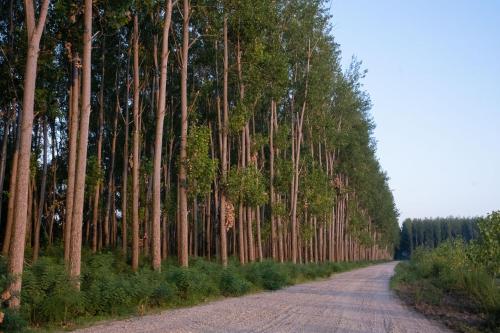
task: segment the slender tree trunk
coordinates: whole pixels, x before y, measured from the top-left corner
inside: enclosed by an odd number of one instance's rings
[[[104,243],[105,247],[109,247],[110,243],[109,225],[110,213],[114,216],[116,215],[114,210],[111,210],[114,205],[115,198],[114,187],[114,171],[115,167],[116,147],[117,133],[118,119],[118,115],[120,111],[120,107],[118,95],[118,88],[117,86],[116,104],[115,109],[115,113],[113,123],[113,133],[111,145],[111,164],[109,173],[107,202],[106,213],[104,221],[104,233],[105,239]],[[113,238],[115,234],[114,224],[112,230]],[[114,220],[114,217],[111,218]]]
[[[42,177],[41,181],[39,202],[37,218],[35,221],[34,239],[33,254],[33,262],[37,261],[39,255],[40,245],[40,231],[45,203],[46,189],[47,178],[48,168],[47,164],[48,144],[48,140],[47,119],[45,118],[42,125],[43,127],[43,137],[44,141],[43,156],[43,164]]]
[[[227,136],[228,126],[228,64],[228,37],[227,14],[224,15],[223,37],[224,41],[223,88],[223,121],[222,128],[218,128],[222,133],[221,158],[221,173],[224,182],[227,178],[228,160],[228,156],[227,152],[228,148],[228,140]],[[222,265],[226,267],[228,262],[227,249],[227,241],[226,208],[226,194],[221,190],[220,197],[220,219],[219,223],[220,231],[220,257]],[[219,104],[218,102],[218,109],[220,109]]]
[[[32,244],[33,219],[36,219],[37,210],[35,192],[36,192],[35,181],[34,177],[32,175],[29,182],[28,205],[27,226],[26,241],[26,245],[30,248]]]
[[[169,50],[168,47],[168,41],[172,10],[172,0],[168,0],[164,22],[162,46],[161,63],[160,75],[159,94],[156,117],[156,127],[154,153],[153,176],[153,208],[152,243],[152,263],[153,269],[159,271],[161,267],[161,179],[162,143],[165,112],[167,72]]]
[[[254,263],[255,259],[255,249],[254,242],[253,227],[254,209],[251,207],[246,207],[247,213],[247,223],[248,251],[249,261]],[[252,165],[250,155],[251,144],[249,130],[249,125],[247,122],[244,132],[245,132],[246,148],[246,153],[247,167],[253,167],[257,168],[257,165]]]
[[[2,219],[3,197],[3,190],[4,186],[5,172],[7,161],[7,150],[9,134],[10,127],[14,113],[12,115],[8,115],[6,120],[4,124],[4,129],[2,141],[2,145],[0,161],[0,223]],[[12,105],[12,109],[14,108]]]
[[[273,260],[278,260],[277,251],[277,240],[276,219],[273,210],[275,205],[274,200],[275,200],[274,187],[274,124],[275,106],[275,102],[273,99],[271,102],[271,109],[269,125],[269,152],[270,150],[269,159],[269,164],[270,176],[269,180],[270,186],[270,195],[271,217],[271,244],[272,256]]]
[[[187,90],[188,48],[189,50],[189,30],[190,8],[189,0],[183,0],[183,32],[182,55],[181,60],[182,64],[181,71],[181,126],[179,176],[179,205],[180,239],[179,262],[182,267],[188,267],[188,227],[187,204],[186,171],[185,165],[188,121],[187,116],[188,111]]]
[[[171,162],[173,154],[173,137],[174,136],[170,135],[168,147],[168,160],[165,167],[166,168],[165,173],[165,203],[169,202],[171,194],[171,173],[170,175],[171,167]],[[162,258],[166,259],[168,255],[169,246],[168,238],[169,240],[169,235],[168,214],[169,214],[168,210],[165,210],[165,215],[163,221],[163,223]]]
[[[12,158],[11,174],[10,178],[9,191],[9,195],[7,215],[7,219],[6,223],[4,240],[3,244],[2,253],[6,257],[9,253],[12,232],[12,228],[14,219],[14,209],[16,190],[17,175],[18,165],[18,160],[19,154],[22,117],[22,113],[20,113],[18,119],[16,134],[16,138],[15,149]]]
[[[257,243],[258,257],[260,262],[262,262],[264,258],[263,257],[263,251],[261,233],[261,208],[257,207],[255,211],[256,213],[256,225],[257,239]]]
[[[121,192],[122,214],[122,252],[124,256],[127,254],[127,210],[128,210],[127,206],[128,183],[129,152],[129,146],[128,142],[129,138],[129,114],[128,109],[130,86],[130,78],[129,74],[130,56],[131,51],[129,47],[127,59],[126,74],[126,92],[124,106],[124,136],[123,159],[122,184]]]
[[[86,173],[89,120],[91,108],[91,55],[92,33],[92,0],[85,0],[84,15],[83,50],[82,79],[82,88],[81,115],[79,131],[78,153],[77,154],[78,158],[75,171],[76,173],[74,197],[73,215],[71,229],[70,275],[75,281],[75,285],[79,290],[80,284],[79,278],[81,267],[82,229],[85,181]]]
[[[102,170],[102,150],[103,140],[104,118],[104,88],[105,66],[105,45],[104,38],[102,43],[101,68],[101,77],[99,97],[99,112],[98,131],[97,154],[97,166],[99,171]],[[92,222],[94,231],[92,247],[92,252],[94,253],[102,247],[102,233],[99,232],[99,243],[98,240],[98,229],[100,232],[103,228],[105,238],[108,233],[105,226],[100,226],[101,222],[100,205],[100,196],[102,187],[101,185],[102,181],[101,176],[96,183],[94,191],[93,214]]]
[[[64,255],[65,263],[69,265],[72,223],[72,219],[74,204],[75,178],[75,172],[77,155],[78,141],[78,129],[80,109],[79,108],[79,99],[80,85],[79,72],[80,60],[78,54],[72,57],[72,81],[70,97],[71,102],[69,120],[70,120],[69,137],[68,173],[66,197],[66,208],[64,234]]]
[[[133,145],[132,181],[132,194],[133,198],[132,207],[132,270],[135,271],[138,269],[139,261],[139,198],[140,194],[139,183],[139,142],[140,138],[139,107],[139,97],[140,93],[139,80],[139,47],[138,16],[134,15],[133,46],[134,58],[133,67],[134,95],[133,112],[134,122]]]
[[[242,204],[240,201],[238,212],[238,220],[239,226],[238,230],[239,258],[240,264],[245,264],[246,260],[245,259],[245,245],[244,228],[243,211],[244,209]]]
[[[53,122],[51,128],[51,157],[52,185],[50,193],[51,193],[50,216],[49,228],[48,241],[48,246],[51,247],[53,243],[53,228],[55,220],[55,210],[57,203],[57,195],[56,191],[57,187],[57,162],[56,162],[58,154],[55,125],[55,122]]]
[[[148,258],[150,254],[151,244],[151,220],[149,216],[150,212],[150,208],[149,210],[147,206],[146,207],[143,220],[143,234],[142,232],[143,238],[143,254]],[[145,176],[145,182],[147,185],[145,202],[147,203],[151,202],[152,194],[152,174]],[[151,147],[153,151],[155,147]]]
[[[25,1],[26,20],[26,24],[28,39],[28,47],[24,79],[23,94],[23,103],[18,161],[16,178],[15,203],[12,235],[10,246],[8,265],[8,273],[13,277],[8,287],[12,296],[9,302],[9,307],[18,309],[20,305],[20,296],[22,280],[21,275],[23,270],[27,214],[27,201],[28,197],[32,132],[34,113],[34,100],[37,71],[38,54],[40,41],[45,24],[49,4],[49,0],[44,0],[41,5],[39,18],[37,24],[35,20],[35,9],[32,1]]]

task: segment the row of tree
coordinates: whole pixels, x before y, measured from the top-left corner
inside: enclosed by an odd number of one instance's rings
[[[24,260],[37,260],[41,253],[61,244],[70,276],[79,288],[82,245],[94,252],[119,248],[134,270],[149,262],[156,271],[167,256],[177,255],[181,266],[189,265],[189,256],[217,257],[226,266],[229,255],[237,257],[242,264],[271,257],[275,261],[310,262],[390,258],[399,236],[397,213],[387,179],[376,158],[369,99],[360,82],[365,73],[355,59],[347,70],[341,70],[339,48],[331,34],[329,20],[322,0],[241,0],[55,1],[10,0],[0,8],[0,67],[1,153],[0,166],[2,254],[9,257],[9,271],[13,277],[9,289],[11,307],[18,307]]]
[[[447,217],[445,218],[437,218],[407,219],[403,221],[399,247],[396,256],[400,258],[409,258],[414,250],[418,247],[436,248],[443,241],[459,238],[467,242],[479,238],[479,233],[478,222],[479,218],[469,218]]]

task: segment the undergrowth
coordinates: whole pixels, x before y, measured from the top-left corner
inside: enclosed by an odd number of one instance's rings
[[[456,240],[443,243],[433,250],[420,248],[416,251],[409,262],[401,262],[397,267],[391,282],[392,286],[403,299],[421,311],[443,321],[447,325],[460,332],[500,332],[500,294],[499,283],[492,271],[474,259],[473,249],[460,240]]]
[[[252,263],[242,266],[233,259],[225,270],[217,263],[198,258],[191,258],[189,268],[181,268],[176,263],[175,258],[171,258],[163,263],[161,272],[154,272],[146,264],[136,272],[132,272],[124,259],[117,253],[104,253],[95,255],[85,255],[82,263],[81,290],[77,291],[66,273],[63,261],[50,256],[41,257],[36,263],[26,265],[23,276],[22,305],[19,312],[14,312],[4,308],[5,319],[0,329],[8,332],[23,331],[26,327],[37,328],[72,328],[95,320],[139,314],[156,309],[189,306],[222,296],[238,296],[262,290],[276,290],[302,281],[329,277],[331,274],[367,265],[368,262],[308,264],[277,263],[270,261]],[[0,287],[5,288],[8,282],[5,258],[0,257]]]

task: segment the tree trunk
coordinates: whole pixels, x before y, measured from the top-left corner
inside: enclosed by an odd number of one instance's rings
[[[9,131],[12,120],[14,113],[11,115],[7,115],[7,119],[4,124],[4,129],[2,141],[2,145],[0,161],[0,223],[2,218],[3,199],[3,195],[4,191],[3,190],[4,186],[5,172],[7,161],[7,150],[9,135]],[[14,109],[13,105],[11,109]]]
[[[140,194],[139,183],[139,142],[140,138],[139,107],[139,97],[140,93],[139,80],[139,47],[138,16],[134,15],[133,46],[134,57],[133,68],[134,94],[133,113],[134,121],[133,146],[132,180],[132,194],[133,198],[132,207],[132,270],[135,271],[138,269],[139,261],[139,198]]]
[[[51,131],[51,140],[52,144],[51,151],[52,154],[51,159],[52,181],[52,185],[50,193],[51,193],[50,216],[49,228],[48,241],[48,246],[51,247],[53,243],[53,228],[55,220],[55,210],[57,203],[57,191],[56,193],[57,185],[57,162],[56,162],[58,154],[55,125],[55,122],[52,122]]]
[[[123,160],[122,183],[121,193],[122,209],[122,254],[125,256],[127,253],[127,208],[128,181],[129,152],[128,138],[129,140],[129,114],[128,109],[130,86],[129,74],[130,56],[131,51],[129,47],[127,59],[126,74],[126,92],[124,106],[124,137]]]
[[[273,210],[275,205],[274,200],[275,200],[274,187],[274,126],[275,104],[275,100],[271,100],[271,109],[269,125],[269,152],[270,150],[269,159],[269,171],[270,176],[269,180],[270,188],[270,198],[271,220],[271,249],[273,261],[278,259],[277,252],[277,238],[276,221],[275,216]]]
[[[12,296],[9,302],[9,307],[18,309],[20,305],[20,296],[22,280],[21,275],[23,270],[27,214],[28,189],[30,174],[30,167],[31,145],[34,110],[34,103],[38,56],[40,40],[45,24],[48,8],[49,0],[44,0],[41,5],[38,23],[35,22],[35,11],[33,1],[25,1],[26,20],[26,24],[28,39],[28,48],[24,78],[23,95],[23,104],[19,150],[15,196],[15,208],[11,241],[10,246],[8,266],[8,273],[13,277],[8,288]]]
[[[188,53],[189,45],[189,30],[190,8],[189,0],[183,0],[183,38],[181,62],[182,62],[181,73],[181,135],[179,167],[179,205],[180,239],[179,262],[182,267],[188,267],[188,226],[187,205],[186,170],[185,166],[186,154],[187,132],[188,123],[187,86]]]
[[[118,120],[118,116],[120,109],[118,94],[118,87],[115,89],[117,90],[115,112],[113,123],[113,133],[111,145],[111,164],[109,173],[108,188],[108,193],[107,202],[106,213],[104,221],[104,243],[105,247],[109,247],[110,243],[110,236],[109,232],[110,226],[109,227],[110,214],[115,215],[115,211],[111,210],[114,206],[115,197],[114,188],[114,172],[115,166],[116,148],[117,132]],[[113,229],[113,238],[115,234]],[[114,219],[114,217],[111,218]]]
[[[222,132],[221,159],[221,172],[223,181],[225,182],[227,177],[228,161],[228,156],[227,152],[228,146],[228,139],[227,135],[228,127],[228,69],[228,37],[227,14],[224,14],[224,21],[223,31],[224,47],[223,80],[223,116],[222,127],[218,130]],[[226,194],[221,190],[220,197],[220,219],[219,223],[220,231],[220,259],[223,267],[226,267],[228,262],[227,247],[226,205]],[[218,109],[220,109],[220,103],[218,103]]]
[[[75,177],[75,173],[77,154],[79,114],[80,116],[79,103],[80,82],[79,73],[80,60],[77,53],[72,59],[72,83],[70,93],[70,99],[69,120],[70,124],[68,136],[69,136],[68,172],[67,188],[66,195],[66,208],[64,232],[64,255],[65,263],[69,265],[72,222],[72,218],[74,205]]]
[[[260,262],[264,261],[263,260],[263,252],[261,234],[261,211],[260,207],[257,207],[255,211],[256,213],[256,225],[257,239],[257,243],[258,257]]]
[[[11,172],[9,188],[9,196],[7,214],[7,219],[6,223],[4,240],[3,244],[2,253],[6,257],[9,253],[12,231],[13,222],[14,218],[14,209],[16,190],[17,175],[20,141],[22,117],[22,113],[20,113],[18,119],[16,134],[16,138],[15,149],[13,153],[12,160]]]
[[[75,172],[76,172],[73,213],[71,229],[70,276],[75,280],[75,285],[79,290],[80,284],[79,278],[81,267],[82,227],[86,170],[88,138],[89,120],[91,109],[91,47],[92,41],[92,0],[85,0],[84,15],[83,50],[82,79],[82,86],[81,115],[79,131],[78,156]]]
[[[43,121],[43,137],[44,141],[43,156],[43,166],[42,177],[41,181],[39,202],[37,218],[35,222],[34,238],[33,255],[33,262],[37,261],[39,255],[40,245],[40,231],[45,203],[46,190],[47,174],[48,170],[47,161],[48,145],[47,120],[46,117]]]
[[[172,10],[172,0],[168,0],[164,22],[161,61],[159,92],[157,108],[154,153],[153,176],[153,208],[152,243],[152,265],[153,269],[159,271],[161,267],[161,178],[161,170],[163,129],[165,113],[167,71],[169,50],[168,47],[168,41]]]
[[[104,118],[104,88],[105,66],[105,40],[104,38],[101,47],[102,48],[101,63],[101,78],[99,96],[99,110],[98,131],[97,154],[97,167],[99,171],[102,171],[102,150],[103,140]],[[100,177],[96,183],[94,191],[93,214],[92,222],[94,230],[92,249],[93,254],[102,247],[102,233],[99,231],[99,243],[97,235],[98,230],[102,232],[100,208],[100,197],[102,185],[101,173],[99,172]],[[104,235],[107,234],[106,226],[104,226]]]

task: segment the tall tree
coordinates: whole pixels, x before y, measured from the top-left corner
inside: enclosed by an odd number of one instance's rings
[[[161,174],[163,128],[165,115],[166,97],[167,73],[169,50],[168,40],[172,13],[172,0],[167,0],[167,6],[165,14],[163,32],[159,89],[159,97],[157,106],[156,121],[155,146],[153,172],[153,210],[152,265],[154,270],[159,270],[161,263]]]
[[[80,119],[78,135],[78,144],[77,161],[75,169],[75,186],[73,200],[74,204],[73,209],[73,215],[71,225],[70,256],[70,276],[74,279],[76,287],[80,287],[81,256],[82,242],[82,227],[87,160],[87,150],[89,127],[89,121],[91,110],[91,67],[92,31],[92,0],[85,0],[84,5],[83,55],[82,62],[82,91]]]
[[[133,66],[133,83],[134,87],[133,108],[133,120],[134,124],[133,141],[133,153],[132,172],[132,270],[135,271],[138,269],[139,261],[139,198],[140,194],[139,183],[139,172],[140,168],[139,161],[140,129],[139,102],[140,94],[139,71],[139,37],[138,16],[137,12],[134,17],[133,30],[133,51],[134,55]]]
[[[12,296],[9,302],[10,308],[17,308],[20,306],[21,276],[23,268],[25,241],[28,207],[28,198],[32,132],[34,113],[34,104],[37,69],[40,42],[45,25],[49,4],[49,0],[43,0],[40,6],[38,21],[36,21],[35,14],[35,4],[30,0],[25,0],[25,6],[26,28],[27,32],[28,44],[23,90],[23,102],[20,139],[16,174],[17,178],[15,192],[15,209],[12,234],[10,244],[8,270],[13,279],[8,288]]]
[[[75,54],[75,56],[71,56],[72,80],[70,91],[69,120],[70,124],[68,132],[69,142],[68,165],[68,175],[66,199],[66,208],[64,232],[64,256],[65,262],[69,264],[72,223],[74,203],[75,182],[77,153],[79,116],[80,114],[79,102],[80,92],[80,81],[79,74],[80,60],[78,54]]]
[[[189,35],[190,5],[190,0],[183,0],[183,10],[182,14],[183,22],[182,28],[183,33],[181,63],[181,124],[179,166],[179,205],[178,209],[180,230],[179,260],[180,265],[184,267],[188,267],[188,230],[187,191],[186,168],[185,164],[186,160],[186,150],[188,123],[188,101],[187,90],[188,68]]]
[[[219,130],[222,134],[221,147],[220,146],[221,154],[221,172],[223,181],[226,181],[227,177],[228,161],[228,128],[229,124],[228,99],[228,78],[229,66],[228,23],[227,14],[225,14],[223,20],[224,20],[223,25],[224,55],[223,72],[223,118],[222,125],[219,120]],[[226,222],[232,217],[227,216],[229,204],[226,201],[226,195],[223,190],[220,195],[220,253],[222,265],[226,267],[228,262],[227,251],[227,228],[231,224]]]

